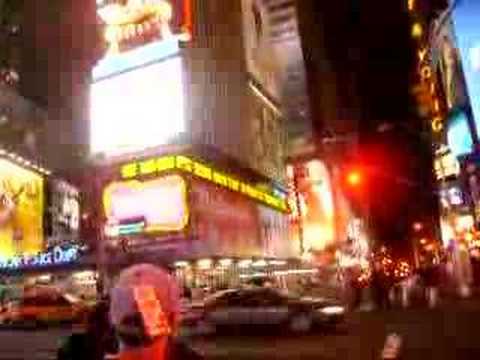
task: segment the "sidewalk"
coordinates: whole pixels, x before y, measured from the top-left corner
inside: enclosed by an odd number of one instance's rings
[[[446,359],[480,359],[480,343],[478,339],[478,324],[480,324],[480,301],[477,297],[464,300],[445,300],[435,309],[422,308],[398,309],[387,311],[357,312],[352,314],[348,321],[349,327],[350,346],[348,350],[348,359],[355,359],[364,360],[379,359],[379,352],[382,348],[387,335],[393,333],[399,334],[403,338],[404,346],[404,360],[431,359],[439,360]]]

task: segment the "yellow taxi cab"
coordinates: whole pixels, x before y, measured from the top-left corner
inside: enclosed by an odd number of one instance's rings
[[[54,293],[40,293],[42,294],[29,295],[22,298],[7,305],[0,317],[1,322],[6,325],[10,324],[23,325],[44,325],[54,323],[81,323],[85,321],[88,309],[83,303],[72,296],[68,294]]]

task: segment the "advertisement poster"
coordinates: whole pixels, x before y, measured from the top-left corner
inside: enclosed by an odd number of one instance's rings
[[[106,54],[113,54],[134,49],[155,41],[165,40],[174,36],[183,36],[183,40],[188,40],[191,33],[192,18],[191,17],[191,7],[190,0],[97,0],[97,13],[101,23],[105,26],[104,37],[106,44]]]
[[[80,221],[80,195],[78,189],[67,182],[62,180],[52,180],[48,185],[48,200],[50,212],[49,222],[48,246],[60,245],[64,243],[78,243],[79,239]]]
[[[192,215],[192,225],[195,237],[199,239],[202,254],[214,254],[220,256],[260,256],[264,254],[260,233],[257,211],[257,204],[242,195],[196,179],[191,179],[190,199]]]
[[[448,111],[451,111],[457,108],[466,106],[468,102],[467,90],[463,73],[461,55],[459,50],[457,47],[457,41],[453,29],[453,24],[451,21],[447,21],[443,27],[439,35],[439,39],[437,45],[437,57],[441,83]]]
[[[183,61],[179,55],[181,41],[189,41],[191,34],[191,7],[190,0],[98,0],[97,5],[97,12],[105,41],[104,52],[92,71],[93,82],[90,89],[90,149],[93,154],[119,155],[143,150],[170,142],[185,130],[184,105]]]
[[[23,254],[30,255],[36,254],[42,250],[44,245],[43,232],[44,188],[44,180],[41,176],[34,172],[21,167],[5,159],[0,159],[0,258],[4,259]]]
[[[170,175],[154,179],[146,180],[136,180],[113,182],[104,189],[103,196],[104,211],[107,222],[105,230],[105,234],[110,237],[115,237],[125,235],[145,235],[181,231],[187,226],[189,219],[186,184],[185,180],[180,175]]]
[[[270,31],[266,8],[263,1],[257,0],[242,0],[242,6],[244,29],[244,44],[246,54],[247,70],[260,85],[267,91],[269,95],[277,99],[280,97],[278,80],[276,76],[279,66],[278,57],[273,46],[269,35]]]
[[[155,63],[137,68],[96,81],[90,87],[90,127],[91,131],[90,148],[93,153],[102,153],[113,155],[138,151],[166,143],[185,130],[183,72],[183,66],[182,59],[178,56],[164,60],[157,59]]]
[[[332,186],[329,173],[324,163],[318,160],[313,160],[305,164],[298,166],[296,170],[297,174],[296,192],[293,183],[293,172],[290,172],[291,191],[290,200],[292,211],[291,216],[292,228],[291,237],[294,242],[300,243],[300,230],[302,233],[304,251],[320,251],[324,250],[330,245],[334,243],[336,236],[336,229],[334,211],[334,198]],[[298,170],[303,167],[303,171]],[[299,208],[296,204],[300,204]]]
[[[469,97],[477,130],[480,130],[480,28],[478,20],[480,16],[480,2],[477,0],[457,0],[452,15],[457,43],[461,58]]]

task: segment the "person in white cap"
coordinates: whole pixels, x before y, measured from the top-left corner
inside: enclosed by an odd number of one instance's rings
[[[110,317],[117,334],[120,344],[119,360],[154,360],[187,359],[202,359],[200,355],[178,342],[174,337],[178,329],[180,309],[179,289],[175,281],[167,272],[160,268],[149,264],[138,264],[123,271],[111,293],[111,302]]]

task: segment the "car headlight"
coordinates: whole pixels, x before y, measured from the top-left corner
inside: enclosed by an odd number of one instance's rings
[[[340,315],[344,313],[345,311],[344,307],[342,306],[328,306],[320,309],[318,310],[322,313],[326,315]]]

